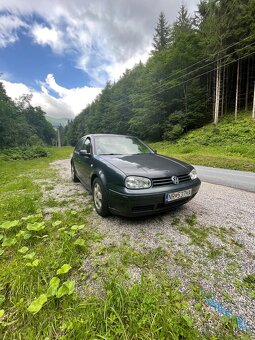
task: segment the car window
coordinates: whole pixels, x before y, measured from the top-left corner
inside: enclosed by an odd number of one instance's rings
[[[95,139],[95,153],[100,155],[105,154],[105,155],[114,154],[128,155],[142,153],[152,153],[152,150],[138,139],[134,137],[122,136],[116,136],[111,135],[107,136],[97,136]]]
[[[84,142],[83,138],[82,140],[81,138],[76,145],[75,148],[76,151],[80,151],[82,149]]]
[[[87,151],[87,153],[91,153],[91,143],[90,138],[87,138],[84,143],[83,148],[83,149]]]

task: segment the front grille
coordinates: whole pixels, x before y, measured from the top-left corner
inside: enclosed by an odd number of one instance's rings
[[[171,177],[173,176],[169,177],[161,178],[152,179],[153,187],[160,186],[170,185],[173,184]],[[179,183],[187,182],[191,180],[189,174],[184,174],[186,175],[181,175],[177,176],[179,180]]]

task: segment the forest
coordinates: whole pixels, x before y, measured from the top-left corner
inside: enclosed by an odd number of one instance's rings
[[[31,96],[27,95],[22,96],[16,103],[8,97],[2,83],[0,81],[0,149],[13,147],[28,146],[32,146],[45,144],[52,145],[56,137],[56,133],[52,125],[45,119],[45,114],[40,107],[34,107],[30,104]]]
[[[183,4],[174,23],[169,25],[166,16],[161,12],[158,19],[153,38],[153,47],[148,61],[144,64],[140,62],[132,70],[127,70],[117,82],[108,82],[99,96],[62,130],[62,141],[66,144],[74,145],[79,137],[88,133],[106,133],[131,134],[148,141],[175,140],[191,129],[198,128],[209,122],[217,124],[223,115],[233,113],[233,120],[237,118],[240,110],[252,110],[253,106],[255,71],[255,41],[255,0],[201,0],[196,12],[191,16]]]

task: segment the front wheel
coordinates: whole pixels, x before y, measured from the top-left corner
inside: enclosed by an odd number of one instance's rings
[[[93,185],[92,189],[94,205],[97,212],[100,216],[105,217],[110,214],[109,213],[108,208],[108,204],[105,190],[101,180],[98,178],[96,178],[93,183]]]

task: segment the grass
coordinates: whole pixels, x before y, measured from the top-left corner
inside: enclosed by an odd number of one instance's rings
[[[48,149],[49,157],[30,160],[6,161],[1,160],[0,177],[0,339],[7,339],[191,339],[210,338],[210,334],[197,329],[196,318],[191,312],[190,303],[195,300],[198,306],[203,304],[203,294],[197,292],[180,293],[178,280],[169,277],[164,270],[169,254],[161,248],[137,250],[132,248],[126,243],[118,245],[111,244],[106,246],[101,243],[103,238],[90,223],[91,207],[82,209],[59,211],[53,213],[51,217],[46,219],[43,212],[44,206],[40,183],[47,183],[47,179],[58,182],[56,175],[49,165],[53,160],[68,158],[71,152],[70,148]],[[231,339],[238,334],[234,326],[230,328],[220,320],[220,326],[215,335],[219,339]],[[196,242],[202,241],[208,236],[198,232],[195,225],[196,219],[192,214],[186,221],[193,232],[189,236]],[[134,267],[140,269],[140,279],[134,283],[130,281],[129,269]],[[179,253],[174,260],[182,266],[186,266],[185,254]],[[89,290],[91,282],[96,282],[103,288],[98,291]],[[91,272],[83,265],[87,260],[91,262]],[[208,314],[199,316],[203,323],[207,322]]]
[[[210,124],[199,129],[191,131],[179,139],[176,143],[165,141],[152,144],[150,145],[161,154],[174,157],[192,164],[239,170],[255,171],[255,122],[251,117],[250,113],[241,112],[236,122],[231,114],[222,118],[217,126]]]

